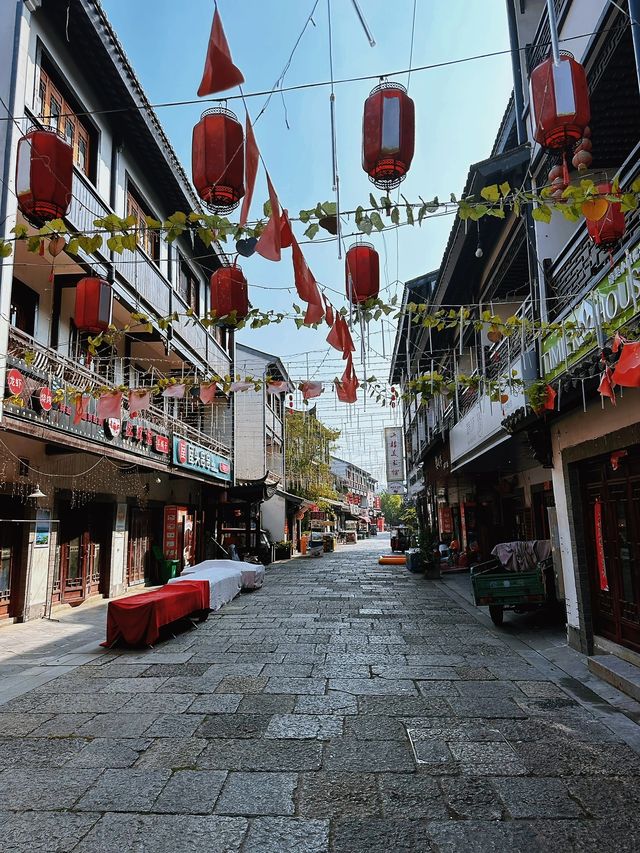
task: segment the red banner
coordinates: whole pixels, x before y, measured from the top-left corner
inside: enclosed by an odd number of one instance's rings
[[[599,498],[595,500],[594,509],[595,540],[598,568],[600,589],[603,591],[610,591],[607,577],[602,525],[602,504]]]

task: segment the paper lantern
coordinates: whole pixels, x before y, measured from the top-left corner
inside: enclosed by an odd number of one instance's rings
[[[214,108],[203,113],[200,122],[194,127],[192,141],[192,168],[193,182],[198,194],[208,208],[214,212],[224,214],[231,212],[238,204],[245,193],[244,180],[244,132],[234,113],[222,108]]]
[[[576,61],[570,53],[562,51],[559,63],[555,65],[552,57],[548,57],[531,72],[530,81],[530,100],[535,140],[545,147],[552,149],[563,149],[583,138],[585,129],[590,121],[590,107],[586,74],[582,65]]]
[[[603,214],[597,219],[587,218],[587,230],[595,245],[607,247],[615,244],[624,236],[626,228],[624,213],[619,202],[612,202],[605,199],[598,199],[603,202]],[[602,196],[612,194],[612,187],[609,182],[597,184],[598,193]]]
[[[346,254],[345,262],[346,284],[346,296],[352,303],[356,305],[377,297],[379,292],[379,255],[370,243],[359,243],[350,247]]]
[[[111,323],[112,313],[112,289],[108,281],[95,277],[85,277],[79,281],[76,287],[74,319],[77,329],[82,332],[98,333],[107,331]]]
[[[48,220],[64,217],[68,212],[72,195],[73,161],[73,149],[64,139],[51,129],[31,130],[18,141],[16,172],[16,192],[19,210],[28,219],[36,224]]]
[[[378,188],[388,190],[398,186],[404,179],[410,167],[414,152],[415,128],[415,110],[413,100],[409,97],[405,88],[401,84],[385,82],[374,88],[365,102],[363,120],[363,135],[362,164],[370,179]]]
[[[244,320],[249,312],[248,285],[240,267],[236,265],[229,267],[222,267],[215,271],[211,277],[210,283],[211,291],[211,310],[217,318],[224,318],[235,313],[236,321]]]

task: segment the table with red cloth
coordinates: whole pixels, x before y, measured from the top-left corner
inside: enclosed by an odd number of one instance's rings
[[[209,610],[209,581],[195,580],[178,584],[167,584],[159,589],[109,602],[107,618],[107,640],[102,645],[109,647],[122,638],[128,645],[152,645],[158,638],[162,627],[196,612]]]

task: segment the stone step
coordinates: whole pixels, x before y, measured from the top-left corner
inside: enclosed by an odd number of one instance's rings
[[[614,655],[606,654],[604,655],[595,655],[588,658],[588,668],[592,673],[636,700],[640,702],[640,668]]]

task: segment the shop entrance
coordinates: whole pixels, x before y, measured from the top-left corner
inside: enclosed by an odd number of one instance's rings
[[[60,501],[60,539],[59,558],[54,579],[52,601],[72,604],[79,603],[89,596],[108,593],[109,584],[108,571],[110,559],[110,545],[113,526],[113,506],[106,504],[95,504],[85,507],[71,509],[69,501]]]
[[[23,550],[23,525],[8,520],[2,521],[3,517],[7,519],[24,515],[24,507],[20,504],[16,510],[14,502],[0,497],[0,619],[21,616],[23,600],[23,587],[21,571]]]
[[[580,467],[581,481],[584,485],[584,524],[592,603],[594,630],[596,634],[640,652],[640,448],[629,449],[626,455],[615,453],[583,462]]]

